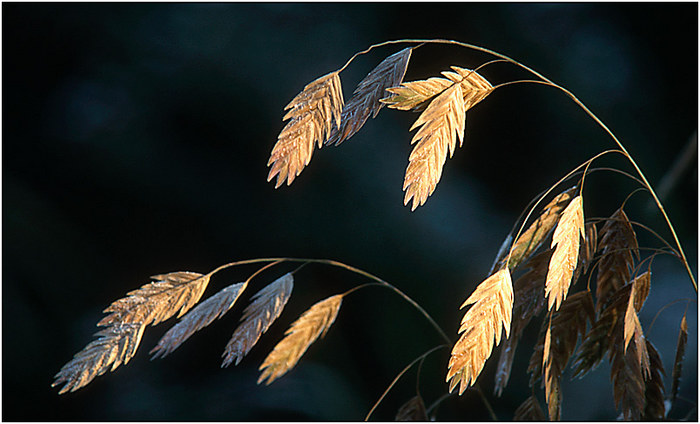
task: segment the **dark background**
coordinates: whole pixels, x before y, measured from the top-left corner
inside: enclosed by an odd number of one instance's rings
[[[171,323],[149,328],[133,361],[75,393],[58,396],[51,377],[91,340],[103,308],[158,273],[182,270],[206,272],[228,261],[259,257],[284,256],[337,259],[383,277],[417,300],[451,336],[456,337],[462,302],[487,273],[500,244],[529,200],[593,154],[615,146],[602,130],[567,98],[552,88],[524,85],[500,89],[468,113],[466,143],[446,165],[442,181],[426,205],[413,212],[403,205],[402,179],[410,148],[409,128],[416,115],[386,109],[343,146],[322,148],[293,185],[276,190],[266,180],[266,160],[282,126],[283,107],[311,80],[342,66],[353,53],[381,41],[403,38],[449,38],[480,45],[514,57],[571,90],[619,136],[654,185],[660,183],[697,131],[697,4],[524,4],[398,3],[376,4],[2,4],[3,14],[3,297],[2,420],[360,420],[406,363],[442,341],[413,308],[384,288],[367,288],[348,296],[328,337],[312,346],[295,369],[269,387],[255,385],[258,366],[291,321],[314,302],[367,281],[354,274],[320,265],[308,265],[296,275],[295,291],[283,315],[239,366],[220,370],[220,356],[245,303],[192,338],[168,358],[150,362],[148,352]],[[680,316],[688,309],[690,335],[679,402],[670,417],[697,419],[697,303],[678,302],[663,311],[650,329],[655,314],[672,300],[697,297],[680,262],[661,256],[653,262],[652,293],[640,317],[667,370],[668,391]],[[608,420],[616,418],[607,362],[584,380],[563,379],[563,419]],[[663,200],[697,274],[697,158],[692,155],[690,165]],[[530,392],[525,371],[536,331],[536,325],[519,347],[510,383],[501,399],[491,395],[497,350],[479,379],[499,418],[506,421]],[[436,46],[415,51],[405,80],[425,79],[452,65],[476,67],[489,56],[456,47]],[[587,178],[585,196],[586,218],[609,216],[636,185],[620,175],[600,172]],[[446,349],[429,356],[421,371],[420,390],[429,405],[445,392]],[[488,420],[488,416],[476,393],[444,401],[436,416],[442,420]],[[359,80],[383,58],[403,47],[389,46],[360,57],[342,75],[346,100]],[[415,367],[401,379],[372,418],[391,421],[398,407],[415,393]],[[646,223],[670,241],[671,235],[646,195],[637,193],[625,207],[631,219]],[[256,268],[247,267],[217,275],[206,294],[247,277]],[[494,83],[527,76],[507,65],[495,65],[482,73]],[[296,266],[284,264],[256,280],[259,287]],[[632,170],[620,156],[609,155],[595,164]],[[660,241],[639,229],[640,244],[662,248]]]

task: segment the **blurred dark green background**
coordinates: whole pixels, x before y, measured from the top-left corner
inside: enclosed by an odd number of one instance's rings
[[[310,81],[343,65],[353,53],[381,41],[402,38],[449,38],[480,45],[514,57],[574,92],[620,137],[654,185],[661,181],[696,134],[698,110],[698,4],[583,4],[341,3],[273,4],[2,4],[3,43],[3,282],[2,419],[7,421],[84,420],[361,420],[397,373],[414,358],[442,341],[414,309],[386,289],[367,288],[348,296],[327,338],[311,347],[296,369],[269,387],[256,386],[257,368],[289,323],[314,302],[367,281],[355,274],[310,264],[298,273],[294,293],[283,315],[240,366],[220,369],[220,355],[240,316],[242,305],[191,339],[169,357],[150,363],[148,353],[169,325],[149,328],[133,361],[75,393],[60,396],[50,386],[54,374],[91,340],[103,308],[158,273],[182,270],[206,272],[228,261],[259,257],[284,256],[338,259],[387,279],[418,301],[454,337],[462,314],[457,308],[486,274],[504,237],[530,199],[594,153],[614,147],[603,131],[565,96],[545,86],[520,85],[499,90],[468,113],[466,143],[447,163],[442,180],[426,205],[413,213],[403,205],[402,179],[410,149],[408,128],[417,115],[385,110],[342,146],[322,148],[293,185],[275,190],[267,181],[267,157],[282,126],[283,107]],[[674,299],[696,297],[682,265],[666,256],[654,260],[652,293],[640,317],[663,358],[668,391],[679,322],[688,302],[679,302],[663,311],[650,329],[655,313]],[[572,420],[616,419],[607,363],[587,378],[571,382],[565,373],[562,418]],[[697,156],[690,156],[690,165],[665,197],[665,204],[697,274]],[[496,358],[489,361],[479,381],[502,421],[529,395],[526,369],[537,328],[519,346],[511,381],[502,399],[491,396]],[[609,216],[637,185],[614,173],[595,173],[586,182],[586,217]],[[414,53],[406,80],[424,79],[452,65],[475,67],[489,56],[454,47],[423,47]],[[679,402],[670,417],[697,419],[697,303],[688,306],[690,336]],[[448,351],[432,354],[422,368],[419,387],[428,405],[443,394]],[[446,400],[436,413],[440,420],[488,420],[488,416],[476,393]],[[393,45],[360,57],[342,75],[346,100],[359,80],[385,57],[401,48]],[[377,410],[373,418],[391,421],[398,407],[415,393],[416,369],[409,371]],[[625,208],[631,219],[647,223],[670,241],[670,234],[646,195],[637,193]],[[247,277],[256,268],[244,268],[217,275],[206,294]],[[494,83],[527,76],[502,63],[482,72]],[[294,264],[269,271],[256,283],[260,285],[294,268]],[[595,165],[631,168],[618,156],[610,155]],[[640,244],[661,248],[660,241],[640,230]]]

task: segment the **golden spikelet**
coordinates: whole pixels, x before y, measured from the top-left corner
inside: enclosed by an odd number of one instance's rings
[[[79,352],[56,375],[52,387],[65,382],[60,394],[81,388],[108,370],[112,371],[122,364],[126,364],[138,348],[145,326],[157,324],[175,315],[181,316],[197,303],[209,282],[209,276],[191,272],[174,272],[167,274],[150,277],[158,281],[147,284],[136,290],[129,292],[126,297],[113,302],[104,312],[111,313],[99,322],[98,326],[108,327],[95,334],[99,339],[92,342]]]
[[[580,239],[586,237],[585,230],[582,197],[579,195],[572,200],[561,215],[553,234],[551,246],[554,251],[550,261],[545,286],[545,295],[548,299],[548,308],[550,311],[554,305],[557,310],[566,298],[572,278],[578,262]]]
[[[541,422],[546,420],[544,413],[541,408],[538,401],[534,395],[532,395],[525,400],[516,410],[514,416],[513,421],[537,421]]]
[[[168,331],[159,341],[156,347],[151,350],[152,358],[164,357],[171,353],[176,349],[196,332],[209,325],[216,319],[220,318],[230,310],[245,288],[248,283],[236,283],[225,288],[209,298],[202,302],[182,317],[179,322]]]
[[[510,258],[508,262],[510,271],[512,272],[529,258],[543,243],[558,222],[563,210],[570,202],[578,187],[572,187],[558,195],[553,199],[543,208],[541,213],[535,221],[517,239],[510,249]],[[508,258],[508,252],[505,248],[503,252],[494,263],[494,268],[500,268],[505,265]]]
[[[412,52],[412,48],[406,48],[386,58],[365,77],[358,85],[354,92],[352,97],[346,104],[342,111],[340,126],[335,128],[332,134],[325,143],[338,145],[358,132],[370,116],[375,118],[384,104],[379,101],[385,94],[386,89],[401,84]]]
[[[634,256],[639,257],[638,245],[635,232],[626,214],[622,209],[618,209],[606,222],[601,231],[597,249],[600,254],[597,277],[596,290],[596,312],[600,313],[607,303],[612,295],[629,281],[634,263]]]
[[[321,77],[307,85],[285,108],[288,112],[283,119],[289,121],[278,136],[278,140],[272,150],[267,166],[271,166],[268,176],[268,182],[277,175],[276,189],[286,181],[289,186],[309,163],[316,145],[320,148],[330,135],[334,125],[339,126],[341,122],[341,112],[343,108],[343,96],[339,75],[337,71]]]
[[[548,394],[546,402],[547,404],[549,421],[560,421],[561,419],[562,391],[561,393],[561,382],[559,378],[554,379],[550,380],[546,387],[548,387],[547,392]]]
[[[459,83],[462,87],[465,103],[465,110],[467,110],[486,97],[493,90],[493,86],[483,77],[473,70],[452,66],[452,71],[443,71],[442,75],[446,78],[434,77],[424,80],[405,82],[399,86],[385,89],[392,95],[380,100],[391,109],[421,111],[425,110],[431,100],[455,83]]]
[[[420,395],[416,395],[400,407],[395,417],[395,421],[417,421],[424,422],[429,421],[424,403]]]
[[[646,344],[641,324],[638,317],[638,313],[643,305],[649,292],[650,284],[650,270],[634,279],[630,284],[631,288],[624,320],[624,345],[623,352],[626,352],[628,345],[634,337],[638,360],[641,366],[645,379],[649,377],[650,369],[649,356],[646,348]]]
[[[81,388],[89,383],[96,377],[103,374],[108,370],[112,371],[122,364],[126,364],[134,354],[140,342],[145,326],[138,323],[126,323],[113,325],[96,333],[95,336],[99,338],[89,344],[81,351],[76,354],[73,359],[63,366],[61,370],[55,375],[52,387],[65,383],[59,394],[63,394],[69,391],[72,392]]]
[[[464,139],[465,112],[484,98],[494,89],[489,82],[472,70],[452,66],[453,71],[441,72],[447,78],[431,78],[425,81],[407,82],[398,87],[386,88],[393,95],[380,100],[391,108],[403,110],[424,110],[410,130],[421,127],[412,139],[411,144],[416,144],[409,158],[409,164],[405,175],[403,189],[406,193],[404,199],[404,205],[413,199],[412,210],[423,204],[432,193],[440,179],[448,151],[451,158],[456,148],[456,140],[458,137],[461,145]]]
[[[286,332],[286,336],[277,344],[259,368],[261,374],[258,380],[258,384],[266,380],[265,384],[268,385],[293,368],[311,344],[320,337],[322,338],[335,320],[342,302],[342,295],[335,295],[317,303],[301,315],[290,327]]]
[[[178,319],[199,301],[209,282],[209,275],[204,275],[192,272],[174,272],[162,275],[157,275],[150,278],[158,281],[147,284],[136,290],[127,293],[127,297],[115,301],[102,312],[111,312],[111,314],[102,319],[97,325],[106,326],[118,323],[140,323],[144,325],[150,324],[155,325],[177,314]]]
[[[222,355],[223,359],[222,368],[234,361],[236,366],[258,341],[260,337],[280,315],[290,296],[293,288],[293,277],[291,273],[287,273],[262,289],[252,297],[252,302],[246,308],[241,319],[242,323],[235,330]]]
[[[504,341],[500,351],[495,377],[494,394],[500,397],[509,379],[515,352],[517,347],[520,335],[532,318],[540,313],[544,306],[544,298],[542,294],[549,261],[552,251],[548,250],[540,253],[532,257],[527,264],[530,269],[514,282],[514,301],[510,336]]]
[[[507,339],[509,335],[512,315],[513,295],[510,272],[506,269],[502,269],[489,277],[480,284],[460,308],[474,304],[467,312],[463,318],[458,333],[462,335],[452,349],[446,380],[449,384],[450,393],[460,383],[460,396],[469,386],[473,385],[492,351],[494,344],[499,345],[504,327]]]
[[[449,150],[450,158],[456,148],[456,142],[459,137],[460,147],[464,138],[465,112],[461,84],[455,84],[434,99],[414,123],[410,130],[420,127],[411,142],[415,146],[409,158],[409,164],[406,171],[403,188],[405,192],[404,205],[413,199],[412,210],[423,204],[435,189],[441,177],[443,166]]]

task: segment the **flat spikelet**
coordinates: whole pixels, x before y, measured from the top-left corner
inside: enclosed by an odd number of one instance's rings
[[[494,394],[500,397],[509,379],[513,361],[520,335],[532,318],[540,313],[544,306],[544,298],[542,294],[549,261],[552,252],[548,250],[538,254],[528,261],[527,265],[530,269],[514,282],[514,301],[510,336],[505,340],[500,352],[495,377]]]
[[[516,421],[536,421],[541,422],[547,420],[535,396],[533,395],[529,397],[516,409],[513,420]]]
[[[404,205],[413,199],[412,210],[423,204],[435,189],[441,177],[442,171],[448,152],[451,157],[456,147],[456,142],[459,137],[460,147],[464,138],[465,112],[461,85],[455,84],[434,99],[414,123],[410,130],[420,127],[411,142],[415,146],[409,158],[409,164],[406,171],[403,188],[405,192]]]
[[[588,269],[594,259],[595,254],[597,250],[598,238],[597,227],[595,223],[588,223],[585,227],[586,236],[583,241],[583,244],[580,251],[580,265],[579,270],[581,267],[584,274]]]
[[[317,303],[301,315],[290,327],[286,332],[286,336],[277,344],[259,368],[261,374],[258,380],[258,384],[266,380],[265,384],[268,385],[293,368],[311,344],[320,337],[324,336],[336,318],[342,302],[342,295],[335,295]]]
[[[99,338],[89,344],[81,351],[76,354],[73,359],[63,366],[60,372],[56,374],[52,387],[65,383],[59,394],[63,394],[69,391],[72,392],[81,388],[89,383],[96,377],[105,373],[108,369],[112,371],[122,364],[126,364],[134,354],[140,342],[145,326],[138,323],[126,323],[111,326],[96,333],[95,336]]]
[[[634,265],[634,255],[639,259],[638,245],[635,232],[626,214],[622,209],[618,209],[605,223],[599,236],[598,249],[601,258],[598,266],[596,294],[596,312],[599,313],[606,305],[612,295],[629,281],[631,276],[631,270]]]
[[[461,395],[469,386],[473,385],[492,351],[494,344],[499,345],[504,327],[507,339],[509,335],[512,315],[513,297],[512,285],[510,273],[507,269],[503,269],[489,277],[480,284],[460,308],[474,304],[467,312],[463,318],[458,332],[461,336],[452,350],[446,379],[449,383],[449,391],[452,392],[455,387],[460,384],[459,394]]]
[[[520,265],[526,261],[543,243],[552,231],[557,223],[564,209],[570,202],[577,187],[572,187],[558,195],[545,206],[536,220],[522,233],[511,247],[510,252],[509,269],[512,272]],[[505,265],[508,255],[507,249],[496,261],[497,269]]]
[[[387,88],[399,85],[403,80],[411,54],[413,48],[406,48],[388,57],[373,69],[358,85],[354,92],[352,97],[347,103],[342,111],[340,126],[335,128],[333,133],[326,143],[338,145],[359,131],[369,117],[375,118],[384,104],[379,101],[384,95]]]
[[[649,356],[646,347],[646,342],[644,336],[642,327],[638,317],[638,314],[649,292],[650,282],[650,273],[649,271],[636,278],[631,284],[631,289],[624,319],[624,345],[623,352],[627,351],[628,346],[634,337],[637,355],[645,378],[649,376],[650,369]]]
[[[561,399],[560,380],[566,366],[575,349],[578,338],[585,335],[588,322],[593,323],[595,317],[593,301],[591,295],[588,291],[581,291],[567,298],[558,312],[556,312],[547,328],[544,340],[539,341],[529,367],[533,372],[533,377],[536,372],[536,367],[533,361],[542,363],[544,374],[545,398],[550,411],[550,418],[559,414]],[[537,353],[542,351],[542,360],[538,362]]]
[[[585,338],[577,354],[577,358],[574,365],[574,376],[582,376],[599,363],[608,352],[611,366],[611,380],[613,384],[613,395],[616,407],[621,411],[625,420],[639,420],[644,410],[645,400],[645,385],[642,365],[639,359],[641,355],[637,350],[638,342],[630,343],[627,349],[624,348],[624,326],[626,311],[631,298],[633,284],[627,284],[612,295],[608,303]],[[646,343],[643,350],[647,350]]]
[[[650,377],[645,380],[645,409],[641,420],[650,421],[658,421],[663,420],[666,416],[666,406],[664,400],[664,386],[663,377],[665,374],[662,361],[658,352],[649,340],[645,340],[647,350],[649,354],[650,362]]]
[[[293,277],[291,273],[287,273],[262,289],[252,297],[252,302],[246,308],[241,319],[242,322],[234,332],[231,339],[228,343],[222,357],[224,357],[222,367],[226,367],[235,360],[235,366],[243,359],[258,341],[260,337],[280,315],[290,296],[293,288]]]
[[[625,420],[639,420],[644,410],[645,402],[645,384],[641,367],[637,358],[637,345],[632,345],[624,352],[620,345],[621,335],[611,350],[612,355],[611,364],[611,378],[613,385],[613,395],[616,407],[621,411]],[[617,329],[622,330],[618,325]]]
[[[467,110],[486,97],[493,89],[492,85],[483,77],[473,70],[452,66],[452,71],[443,71],[442,75],[446,78],[434,77],[424,80],[405,82],[399,86],[385,89],[392,95],[380,100],[390,108],[402,110],[424,111],[431,100],[455,83],[461,83],[465,102],[465,110]]]
[[[341,122],[341,114],[343,107],[343,97],[340,78],[337,71],[321,77],[307,85],[285,108],[288,112],[283,119],[289,121],[278,136],[278,140],[272,150],[267,166],[271,166],[268,176],[268,182],[277,175],[276,189],[286,181],[289,186],[293,181],[309,163],[316,144],[320,148],[330,135],[334,125],[339,126]]]
[[[614,344],[616,336],[615,329],[620,329],[620,338],[622,338],[622,324],[620,324],[624,319],[626,307],[628,303],[631,286],[629,285],[617,291],[612,297],[608,305],[598,316],[592,327],[583,339],[581,345],[576,353],[573,366],[573,377],[582,377],[590,371],[596,368],[604,358]]]
[[[578,262],[580,239],[586,237],[584,223],[582,196],[579,195],[572,200],[561,215],[553,234],[551,246],[554,251],[550,261],[545,286],[545,295],[548,299],[548,308],[550,311],[554,305],[557,311],[567,295],[572,278]]]
[[[126,364],[138,348],[145,326],[157,324],[175,315],[181,316],[197,303],[209,282],[209,276],[191,272],[174,272],[167,274],[150,277],[158,281],[147,284],[136,290],[129,292],[126,297],[113,302],[104,312],[110,314],[102,319],[97,325],[105,328],[94,335],[100,338],[90,343],[60,370],[52,386],[66,382],[60,393],[74,391],[84,386],[109,369],[112,371],[122,364]]]
[[[199,301],[209,282],[209,276],[191,272],[174,272],[167,274],[150,277],[158,281],[147,284],[136,290],[127,293],[127,297],[115,301],[102,312],[111,312],[111,314],[102,319],[97,325],[106,326],[118,323],[140,323],[144,325],[150,324],[155,325],[177,314],[178,319]]]
[[[424,403],[420,395],[416,395],[400,407],[395,417],[395,421],[415,421],[424,422],[429,421]]]
[[[239,283],[228,286],[201,303],[182,317],[179,322],[168,331],[159,341],[156,347],[151,350],[152,358],[164,357],[171,353],[176,349],[196,332],[209,325],[216,319],[220,318],[229,311],[245,288],[248,283]]]
[[[672,386],[670,400],[670,405],[669,410],[673,405],[677,397],[682,370],[683,360],[688,338],[688,328],[685,312],[681,321],[680,326],[672,375]]]

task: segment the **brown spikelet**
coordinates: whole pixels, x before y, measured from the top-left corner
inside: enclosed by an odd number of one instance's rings
[[[612,359],[611,360],[611,379],[613,383],[613,394],[616,407],[621,411],[625,420],[639,420],[644,409],[645,399],[644,393],[645,389],[645,385],[641,367],[637,358],[637,347],[634,343],[624,353],[621,345],[622,339],[621,335],[615,338],[614,347],[611,348]],[[622,330],[621,326],[617,324],[617,330]]]
[[[634,284],[630,283],[624,286],[613,294],[606,306],[585,338],[577,354],[577,358],[574,367],[574,376],[581,376],[599,364],[607,352],[609,356],[611,367],[611,380],[613,384],[613,395],[616,407],[621,411],[625,420],[638,420],[644,410],[645,394],[645,387],[643,366],[639,358],[644,356],[638,352],[638,346],[644,342],[643,337],[634,343],[630,343],[627,349],[624,348],[625,341],[624,336],[625,317],[630,301]],[[643,349],[648,350],[645,342]]]
[[[425,422],[429,421],[424,403],[420,395],[416,395],[400,407],[395,417],[395,421],[412,421]]]
[[[600,256],[597,276],[596,301],[596,312],[600,313],[607,303],[612,295],[629,281],[634,263],[633,253],[639,258],[638,245],[636,235],[626,214],[622,209],[618,209],[605,223],[599,236],[598,249]]]
[[[284,109],[288,111],[283,119],[289,121],[278,136],[278,140],[273,148],[267,165],[271,167],[268,176],[268,182],[277,175],[276,189],[286,181],[289,186],[309,163],[316,145],[320,148],[330,135],[334,125],[338,127],[341,123],[341,113],[343,106],[343,97],[339,75],[337,71],[321,77],[307,85]]]
[[[325,143],[338,145],[358,132],[370,116],[375,118],[384,104],[379,101],[385,94],[387,88],[399,85],[403,80],[411,54],[413,48],[406,48],[388,57],[373,69],[358,85],[354,92],[352,97],[346,104],[342,111],[340,126],[335,128],[332,135]]]
[[[582,247],[580,251],[580,267],[583,273],[587,272],[588,269],[594,258],[597,249],[598,241],[597,228],[595,223],[588,223],[585,227],[585,236]]]
[[[546,420],[544,413],[541,408],[539,403],[534,395],[529,397],[516,409],[513,420],[516,421],[537,421],[541,422]]]
[[[513,296],[510,272],[504,268],[486,279],[479,285],[461,307],[474,304],[467,312],[461,322],[459,332],[461,336],[453,348],[448,366],[448,373],[446,379],[449,383],[450,393],[460,383],[460,396],[469,386],[474,384],[494,346],[500,343],[503,328],[505,328],[506,338],[509,337],[512,313]]]
[[[126,364],[138,348],[145,326],[157,324],[175,315],[181,316],[198,302],[209,282],[209,276],[191,272],[174,272],[168,274],[153,276],[156,281],[145,285],[138,289],[127,293],[127,296],[112,303],[104,312],[111,313],[99,322],[98,326],[108,327],[95,334],[99,339],[90,343],[60,370],[52,386],[66,382],[60,393],[74,391],[84,386],[109,369],[112,371],[122,364]]]
[[[584,218],[582,196],[579,195],[572,200],[561,215],[553,234],[551,248],[555,250],[550,261],[545,286],[545,294],[548,299],[548,310],[555,306],[557,310],[567,295],[572,278],[578,262],[580,239],[585,236]]]
[[[152,358],[164,357],[171,353],[176,349],[196,332],[209,325],[216,319],[220,318],[227,313],[234,304],[247,285],[246,283],[239,283],[228,286],[198,305],[182,317],[179,322],[168,331],[159,341],[156,347],[151,350]]]
[[[396,87],[387,88],[387,92],[391,93],[389,97],[379,100],[390,108],[402,110],[424,111],[429,104],[431,100],[455,83],[461,83],[465,102],[465,110],[467,110],[486,97],[493,89],[492,85],[483,77],[473,70],[452,66],[452,71],[443,71],[442,73],[445,78],[435,77],[425,80],[406,82]]]
[[[533,317],[537,315],[544,309],[544,298],[542,294],[549,261],[552,252],[548,250],[538,254],[528,261],[527,265],[530,269],[514,282],[514,302],[510,337],[503,342],[500,353],[495,376],[494,394],[500,397],[509,379],[515,352],[520,335]]]
[[[632,297],[634,302],[634,307],[637,312],[641,311],[645,301],[647,298],[650,291],[651,276],[651,272],[650,270],[638,276],[631,282],[634,293]]]
[[[420,127],[411,142],[415,146],[409,158],[409,164],[406,171],[403,188],[405,192],[404,205],[413,199],[412,210],[423,204],[435,189],[441,177],[443,167],[449,151],[450,158],[456,148],[457,137],[461,146],[464,137],[465,113],[464,103],[462,97],[462,89],[460,84],[455,84],[434,99],[414,123],[410,130]]]
[[[261,374],[258,380],[258,384],[266,380],[265,384],[268,385],[293,368],[311,344],[320,337],[323,337],[336,318],[342,302],[342,295],[335,295],[317,303],[301,315],[290,327],[286,332],[286,336],[274,348],[259,368]]]
[[[547,331],[550,338],[549,344],[546,337],[543,343],[543,358],[545,393],[547,405],[561,401],[559,381],[570,358],[574,352],[579,334],[582,338],[586,333],[587,322],[594,323],[594,306],[590,292],[583,291],[570,296],[564,303],[559,311],[553,317]]]
[[[544,374],[543,383],[545,390],[545,397],[550,413],[550,419],[559,420],[561,399],[560,379],[567,364],[575,349],[578,338],[586,333],[587,323],[595,320],[593,301],[590,292],[582,291],[568,297],[563,303],[559,311],[553,313],[551,321],[544,321],[540,338],[533,352],[528,370],[531,374],[531,385]]]
[[[523,263],[538,249],[553,230],[563,211],[570,202],[577,188],[573,187],[558,195],[553,199],[543,208],[541,213],[538,217],[518,238],[510,249],[509,269],[512,272]],[[496,262],[498,269],[505,265],[508,254],[507,249]]]
[[[664,401],[664,388],[663,375],[665,374],[662,361],[658,352],[650,341],[646,339],[646,350],[648,351],[650,360],[650,377],[645,382],[645,409],[641,420],[648,421],[658,421],[663,420],[666,416],[666,407]]]
[[[262,289],[253,296],[252,301],[246,308],[241,319],[242,323],[235,330],[222,355],[223,359],[222,368],[234,361],[236,366],[258,341],[260,337],[280,315],[290,296],[293,288],[293,277],[291,273],[287,273]]]
[[[108,370],[112,371],[122,364],[126,364],[134,354],[140,342],[145,326],[139,323],[126,323],[113,325],[96,333],[95,336],[100,338],[90,343],[81,351],[76,354],[73,359],[63,366],[61,370],[55,375],[52,387],[65,383],[59,394],[76,391],[89,383],[96,377],[103,374]]]
[[[582,343],[577,352],[574,360],[573,369],[574,369],[573,376],[580,378],[598,366],[608,352],[611,345],[617,321],[624,319],[625,310],[629,294],[629,287],[626,286],[615,294],[609,304],[597,318],[592,327],[583,339]]]
[[[683,360],[688,337],[688,329],[686,315],[684,312],[680,325],[672,375],[672,384],[670,400],[670,409],[672,408],[677,397],[682,370]]]

